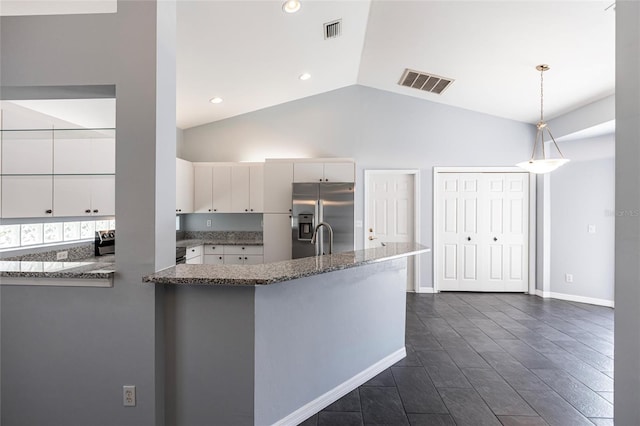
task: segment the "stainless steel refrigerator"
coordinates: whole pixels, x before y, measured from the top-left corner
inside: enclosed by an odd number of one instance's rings
[[[317,244],[311,244],[312,236],[316,225],[322,222],[328,223],[333,230],[333,253],[345,252],[354,250],[354,183],[294,183],[292,194],[293,201],[292,214],[292,259],[313,256],[329,253],[329,233],[326,227],[321,227],[318,232],[319,240]]]

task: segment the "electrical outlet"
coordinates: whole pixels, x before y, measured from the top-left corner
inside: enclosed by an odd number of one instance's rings
[[[59,260],[63,260],[68,259],[68,251],[61,251],[56,253],[56,259]]]
[[[588,225],[588,233],[596,233],[596,226],[594,225]]]
[[[207,220],[206,222],[206,226],[209,227],[211,227],[212,223],[212,222],[211,220]]]
[[[574,275],[566,273],[568,274],[565,274],[565,281],[568,283],[573,283],[573,276]]]
[[[136,406],[136,389],[134,385],[124,385],[123,388],[123,405],[125,406],[132,407]]]

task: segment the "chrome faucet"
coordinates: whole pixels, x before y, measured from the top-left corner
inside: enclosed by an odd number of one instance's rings
[[[311,240],[311,244],[316,244],[317,246],[317,236],[319,228],[323,226],[327,227],[329,234],[330,239],[329,240],[329,254],[332,254],[333,246],[333,232],[332,227],[327,223],[325,222],[321,222],[316,225]]]

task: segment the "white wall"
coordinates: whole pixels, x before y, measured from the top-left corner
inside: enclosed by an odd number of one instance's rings
[[[437,166],[511,166],[529,157],[534,134],[534,126],[526,124],[362,86],[355,85],[213,123],[184,130],[183,154],[185,159],[192,161],[260,161],[266,158],[319,157],[353,157],[357,162],[356,219],[363,220],[363,170],[403,168],[421,169],[421,232],[420,243],[432,247],[432,167]],[[421,256],[421,287],[432,287],[432,262],[430,253]],[[356,230],[357,249],[363,246],[362,228]]]
[[[576,296],[591,299],[593,303],[613,304],[614,296],[614,276],[615,162],[614,158],[615,144],[614,134],[590,139],[572,141],[559,144],[564,154],[571,162],[550,174],[550,277],[550,291],[558,297]],[[574,283],[565,283],[565,273],[573,274]],[[588,233],[588,225],[595,225],[596,233]]]

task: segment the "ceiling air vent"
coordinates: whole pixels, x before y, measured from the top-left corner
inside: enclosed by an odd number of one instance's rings
[[[406,68],[398,84],[405,86],[437,94],[441,94],[446,89],[453,83],[454,79],[439,76],[422,72],[409,69]]]
[[[323,24],[324,32],[324,38],[327,39],[337,38],[337,37],[341,36],[342,28],[342,21],[343,20],[339,19]]]

